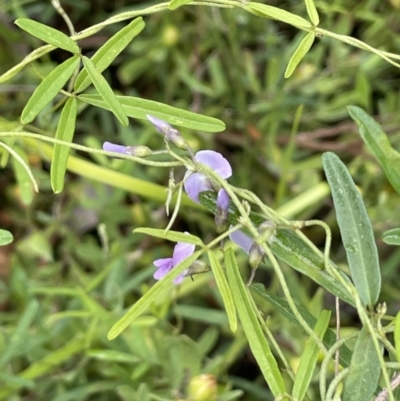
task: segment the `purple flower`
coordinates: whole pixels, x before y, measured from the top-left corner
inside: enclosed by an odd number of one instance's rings
[[[106,151],[130,155],[138,157],[143,157],[151,155],[152,153],[151,149],[146,146],[126,146],[110,143],[112,142],[104,142],[103,146],[103,150]]]
[[[112,142],[104,142],[103,146],[103,150],[106,151],[124,154],[128,154],[127,149],[127,147],[125,146],[120,145],[111,143]]]
[[[167,140],[172,143],[176,146],[182,149],[188,150],[190,149],[186,141],[181,135],[178,130],[174,128],[166,122],[151,115],[146,115],[147,119],[154,125],[158,132],[164,135]]]
[[[253,240],[248,236],[241,231],[237,230],[228,235],[232,242],[233,242],[240,247],[247,253],[249,254],[250,250],[253,245]]]
[[[232,170],[229,163],[220,153],[209,150],[197,152],[194,159],[197,163],[203,164],[210,168],[222,178],[225,179],[229,178],[232,174]],[[212,181],[204,175],[200,173],[196,173],[187,172],[185,176],[184,185],[185,190],[190,198],[197,203],[200,203],[198,196],[202,191],[214,190]]]
[[[217,200],[217,208],[215,216],[215,221],[217,232],[221,233],[222,232],[226,230],[227,226],[228,211],[230,202],[230,199],[228,194],[225,189],[221,188],[218,193]]]
[[[157,269],[153,276],[157,280],[159,280],[169,273],[170,270],[184,260],[193,254],[195,249],[195,245],[181,242],[178,242],[175,246],[172,258],[168,258],[158,259],[153,262]],[[175,284],[180,284],[188,271],[185,271],[173,280]]]

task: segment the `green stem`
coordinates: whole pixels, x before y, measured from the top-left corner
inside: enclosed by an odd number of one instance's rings
[[[157,167],[175,167],[182,166],[182,163],[172,161],[170,162],[160,162],[148,160],[134,156],[121,154],[119,153],[104,151],[100,149],[95,149],[81,145],[64,141],[38,134],[27,132],[0,132],[0,138],[3,137],[31,138],[62,145],[67,146],[74,149],[84,151],[84,152],[98,154],[120,158],[134,161],[138,163],[150,166]]]

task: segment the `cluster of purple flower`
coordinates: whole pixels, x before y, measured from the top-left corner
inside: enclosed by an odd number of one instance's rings
[[[217,199],[217,210],[215,220],[218,231],[223,231],[226,227],[230,199],[224,188],[217,189],[212,180],[203,174],[198,172],[187,171],[184,177],[184,187],[187,194],[194,202],[200,203],[199,196],[200,192],[217,190],[218,194]],[[178,242],[175,247],[171,258],[158,259],[153,262],[157,269],[154,275],[155,280],[160,280],[174,267],[194,253],[195,245],[181,242]],[[229,163],[220,153],[209,150],[204,150],[196,153],[193,158],[195,163],[204,165],[212,170],[223,179],[228,179],[232,174],[232,169]],[[177,130],[164,121],[148,114],[147,118],[151,121],[158,131],[164,135],[167,140],[182,148],[188,148],[186,143]],[[147,153],[144,149],[137,149],[147,147],[127,147],[106,142],[102,145],[104,150],[123,154],[138,155],[138,152]],[[230,239],[249,254],[253,246],[252,239],[240,231],[236,231],[230,234]],[[180,284],[187,273],[187,270],[175,279],[175,284]],[[149,154],[143,154],[144,157]]]

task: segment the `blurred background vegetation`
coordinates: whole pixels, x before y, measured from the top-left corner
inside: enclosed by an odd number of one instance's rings
[[[232,335],[211,273],[188,281],[152,307],[151,314],[140,319],[112,343],[105,338],[111,325],[154,283],[152,260],[170,255],[172,244],[130,232],[139,225],[163,229],[168,223],[164,206],[150,196],[140,196],[84,177],[84,172],[67,173],[64,191],[56,196],[51,191],[45,148],[36,142],[19,140],[13,146],[28,159],[41,191],[35,195],[19,184],[18,168],[10,162],[0,170],[0,227],[12,232],[16,241],[0,250],[0,400],[164,400],[188,398],[188,384],[194,376],[207,372],[209,387],[218,382],[220,401],[238,399],[249,401],[272,400],[241,332]],[[382,232],[398,225],[400,202],[375,159],[365,150],[354,123],[348,117],[346,105],[362,106],[380,122],[397,150],[400,144],[400,71],[375,55],[325,37],[318,38],[290,80],[283,77],[288,61],[304,34],[289,25],[257,17],[237,9],[220,9],[203,6],[187,6],[145,17],[146,28],[104,73],[109,83],[118,93],[154,100],[224,120],[227,129],[217,134],[180,130],[195,150],[212,149],[222,153],[233,164],[232,184],[254,191],[265,203],[295,220],[316,218],[326,221],[333,230],[332,259],[339,264],[346,261],[320,159],[322,151],[334,151],[347,165],[364,198],[380,249],[383,280],[382,298],[393,315],[399,308],[400,291],[398,266],[400,254],[379,240]],[[316,0],[323,29],[356,37],[377,48],[400,54],[400,4],[398,0]],[[67,28],[48,0],[4,0],[0,7],[0,75],[43,43],[17,28],[12,21],[23,16],[67,32]],[[163,141],[149,124],[131,119],[129,127],[123,128],[109,111],[80,104],[74,142],[98,148],[104,141],[161,149]],[[20,112],[40,80],[69,55],[59,48],[31,64],[15,77],[0,86],[0,131],[18,128]],[[78,31],[125,11],[143,8],[156,3],[124,0],[113,1],[66,0],[61,3]],[[294,368],[307,337],[268,305],[259,302],[273,333]],[[333,299],[308,279],[286,267],[285,273],[294,297],[316,315],[324,307],[333,310]],[[131,162],[73,152],[74,155],[109,169],[165,186],[168,181],[168,171],[136,165]],[[199,208],[183,206],[173,229],[188,231],[208,241],[214,237],[213,217]],[[89,57],[111,36],[127,23],[121,21],[78,43]],[[50,106],[27,129],[53,137],[60,113]],[[258,272],[255,280],[280,295],[279,287],[267,263]],[[348,334],[360,325],[353,309],[343,306],[342,331]],[[276,0],[268,3],[306,17],[304,2]],[[325,239],[321,229],[313,227],[304,232],[322,249]],[[247,263],[244,253],[240,260],[246,275]],[[296,113],[300,116],[299,126],[293,126]]]

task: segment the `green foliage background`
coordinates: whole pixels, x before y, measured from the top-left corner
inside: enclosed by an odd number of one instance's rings
[[[214,375],[219,387],[219,401],[239,399],[249,401],[274,399],[260,374],[241,328],[235,336],[230,331],[223,305],[211,274],[198,275],[153,304],[149,314],[140,318],[113,342],[106,339],[110,328],[153,284],[153,260],[170,255],[172,243],[131,232],[138,227],[166,228],[168,221],[164,207],[168,170],[73,150],[63,192],[55,195],[50,185],[49,145],[30,139],[7,139],[7,143],[28,161],[41,191],[34,194],[19,166],[8,161],[3,151],[0,174],[0,227],[14,233],[14,243],[0,249],[0,400],[152,400],[189,399],[187,394],[189,379],[204,372]],[[390,316],[397,314],[400,296],[399,270],[400,250],[387,245],[380,239],[384,231],[398,226],[399,198],[381,167],[366,148],[346,106],[359,105],[380,122],[394,149],[399,149],[400,129],[399,69],[374,54],[325,36],[319,37],[289,79],[283,78],[289,60],[305,33],[282,22],[259,18],[242,10],[190,5],[145,16],[146,27],[103,73],[115,93],[149,99],[219,119],[226,123],[226,130],[215,134],[180,128],[194,150],[212,149],[222,153],[231,163],[234,173],[230,183],[255,192],[262,201],[290,220],[321,219],[331,227],[333,234],[331,257],[339,266],[346,263],[345,249],[341,243],[329,189],[321,164],[321,153],[334,151],[346,164],[363,197],[377,239],[383,281],[381,295]],[[396,0],[332,1],[316,1],[322,26],[325,30],[358,38],[373,47],[398,54],[400,50],[399,30],[400,6]],[[0,75],[21,61],[30,51],[44,44],[12,24],[18,18],[30,18],[68,33],[64,21],[48,1],[6,0],[0,7]],[[74,142],[99,149],[104,141],[161,149],[163,141],[148,122],[131,118],[126,128],[108,111],[79,102]],[[69,57],[66,51],[57,49],[32,63],[11,80],[0,85],[0,131],[22,130],[20,114],[35,88],[50,71]],[[119,13],[147,7],[155,3],[120,0],[116,2],[83,0],[61,2],[78,32]],[[256,298],[270,329],[294,370],[306,345],[307,336],[262,298]],[[334,310],[334,298],[309,279],[284,265],[283,270],[294,298],[316,317],[324,309]],[[209,243],[215,236],[213,216],[185,198],[173,230],[188,231]],[[53,138],[60,115],[56,98],[27,129]],[[109,38],[127,24],[125,20],[105,27],[99,33],[77,42],[88,58]],[[270,292],[282,295],[276,278],[268,262],[258,270],[255,282],[264,284]],[[350,334],[361,327],[354,309],[344,304],[341,316],[342,335]],[[272,4],[307,19],[304,2],[277,0]],[[322,228],[313,226],[303,231],[322,250],[326,239]],[[238,262],[244,278],[248,276],[247,255],[238,252]],[[308,391],[309,399],[319,400],[318,383],[315,376]],[[105,170],[119,172],[125,176],[105,176]]]

